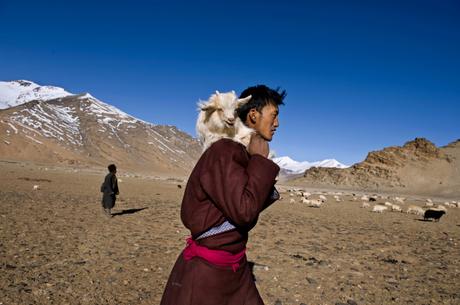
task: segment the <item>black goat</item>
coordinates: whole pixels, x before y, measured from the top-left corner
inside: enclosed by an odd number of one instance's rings
[[[439,221],[439,220],[446,212],[442,210],[439,210],[429,209],[425,211],[424,216],[424,220],[430,219],[434,219],[434,221]]]

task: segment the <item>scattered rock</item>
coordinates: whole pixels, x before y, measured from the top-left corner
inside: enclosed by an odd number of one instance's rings
[[[308,277],[305,279],[307,280],[309,284],[313,285],[317,284],[317,281],[315,279]]]

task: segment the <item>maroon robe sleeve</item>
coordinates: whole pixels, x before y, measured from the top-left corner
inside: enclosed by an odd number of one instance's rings
[[[240,227],[251,226],[257,219],[261,211],[267,207],[267,200],[272,192],[276,177],[279,171],[279,167],[272,161],[260,155],[249,156],[242,145],[232,141],[218,141],[209,149],[206,163],[200,176],[200,183],[203,189],[217,207],[231,223]]]

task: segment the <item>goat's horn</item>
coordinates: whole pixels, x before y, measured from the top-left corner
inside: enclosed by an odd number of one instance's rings
[[[247,103],[252,97],[252,95],[250,95],[244,98],[238,99],[238,106],[240,106]]]

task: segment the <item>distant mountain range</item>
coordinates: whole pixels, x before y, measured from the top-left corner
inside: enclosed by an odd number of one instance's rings
[[[0,81],[0,150],[2,159],[33,161],[48,163],[88,165],[105,165],[112,162],[118,163],[120,168],[135,171],[152,171],[165,173],[169,172],[183,174],[189,171],[201,154],[201,145],[196,139],[172,126],[164,126],[148,123],[127,114],[113,106],[99,100],[88,93],[76,94],[71,93],[62,88],[53,86],[41,86],[26,79],[7,82]],[[343,168],[348,167],[333,159],[315,162],[297,162],[286,156],[273,159],[281,168],[282,175],[289,177],[304,173],[309,167],[332,167]]]
[[[327,159],[322,161],[312,162],[304,161],[302,162],[296,161],[287,156],[280,157],[274,158],[273,157],[273,161],[278,164],[280,168],[284,169],[286,174],[291,174],[293,175],[302,174],[308,169],[312,167],[317,167],[338,168],[347,168],[348,166],[341,163],[334,159]]]
[[[442,147],[438,147],[428,140],[423,138],[417,138],[406,143],[402,146],[393,146],[369,153],[365,160],[345,169],[331,168],[310,168],[300,177],[291,181],[291,183],[314,187],[328,187],[350,189],[359,189],[367,192],[376,191],[387,191],[422,195],[460,198],[460,139]]]
[[[96,165],[105,166],[110,163],[116,163],[121,171],[128,171],[176,175],[187,174],[201,154],[202,148],[197,140],[173,126],[152,124],[135,118],[112,106],[101,101],[87,93],[79,94],[72,94],[59,87],[41,86],[29,81],[0,82],[0,120],[0,159],[32,161],[47,163],[86,166],[90,167]]]
[[[51,86],[41,86],[27,80],[0,82],[0,160],[31,161],[45,164],[62,165],[74,165],[91,168],[95,166],[105,167],[110,163],[117,163],[120,172],[129,172],[170,177],[186,177],[202,153],[202,147],[198,140],[170,125],[157,125],[140,120],[110,105],[99,100],[88,93],[76,94],[68,92],[62,88]],[[333,159],[315,162],[298,162],[286,156],[273,159],[281,168],[280,179],[291,180],[287,183],[312,187],[359,189],[367,192],[376,191],[393,191],[434,196],[460,196],[460,140],[439,148],[426,139],[418,138],[401,146],[393,146],[369,153],[365,160],[349,167]]]

